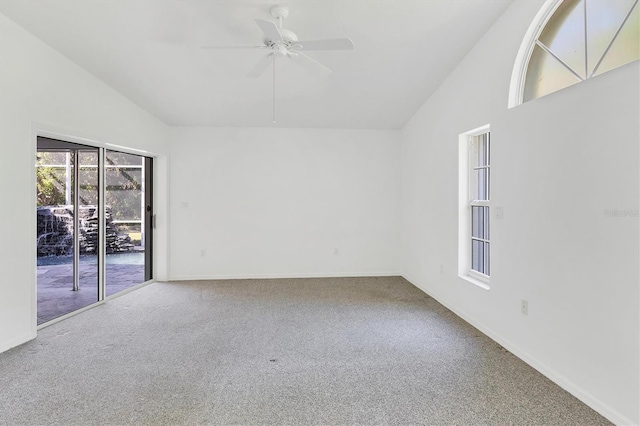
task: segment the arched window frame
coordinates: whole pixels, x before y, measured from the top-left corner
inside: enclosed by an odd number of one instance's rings
[[[546,0],[545,2],[533,20],[526,33],[517,54],[511,78],[509,91],[508,108],[512,108],[523,103],[525,83],[530,60],[537,41],[548,22],[564,0]],[[618,31],[619,32],[629,16],[628,14]],[[634,6],[640,7],[637,0]],[[629,12],[629,15],[633,9],[633,6]],[[617,32],[614,39],[618,34]]]
[[[546,0],[546,1],[536,15],[526,33],[517,54],[512,73],[509,92],[508,108],[512,108],[523,103],[523,97],[526,77],[530,59],[537,40],[545,26],[561,4],[563,0]]]

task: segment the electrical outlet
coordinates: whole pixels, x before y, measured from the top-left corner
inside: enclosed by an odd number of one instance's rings
[[[338,247],[335,247],[334,249],[334,253],[332,254],[337,255],[339,254],[339,250]]]
[[[495,218],[500,220],[504,218],[504,211],[502,206],[496,206],[495,209]]]
[[[201,257],[205,257],[206,255],[206,250],[204,249],[202,249],[200,253]]]
[[[528,315],[528,301],[523,299],[522,301],[521,299],[521,313],[524,315]]]
[[[440,273],[443,274],[444,272],[444,268],[442,263],[440,266]]]
[[[188,208],[189,206],[189,202],[187,201],[182,201],[182,207],[184,208]]]

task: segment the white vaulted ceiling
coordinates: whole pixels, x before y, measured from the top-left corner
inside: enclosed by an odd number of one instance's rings
[[[279,3],[275,1],[109,0],[0,0],[0,11],[51,46],[169,125],[192,126],[271,126],[272,90],[272,69],[257,78],[247,78],[246,74],[265,52],[260,50],[202,50],[202,44],[243,45],[261,44],[263,35],[253,19],[272,19],[269,10],[274,4],[283,4],[291,10],[283,26],[294,31],[300,39],[351,38],[356,46],[354,51],[307,52],[334,71],[331,75],[316,74],[286,59],[277,61],[277,126],[293,127],[397,129],[401,128],[509,4],[511,0],[411,0],[366,1],[362,0],[320,1],[296,0]]]

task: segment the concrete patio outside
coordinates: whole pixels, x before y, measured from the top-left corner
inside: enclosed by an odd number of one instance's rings
[[[80,279],[78,291],[73,291],[73,265],[71,256],[58,256],[38,259],[37,274],[37,321],[39,325],[66,314],[92,304],[98,301],[97,272],[97,257],[82,255],[80,262]],[[113,254],[107,256],[105,280],[105,291],[108,296],[144,282],[144,252],[137,252],[133,253]]]

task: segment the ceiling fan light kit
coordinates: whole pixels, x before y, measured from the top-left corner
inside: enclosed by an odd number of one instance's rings
[[[282,58],[286,57],[303,66],[315,68],[328,73],[333,72],[328,68],[307,55],[301,51],[326,50],[351,50],[355,47],[350,38],[314,40],[300,41],[293,31],[283,28],[283,21],[289,16],[289,8],[277,5],[270,9],[271,15],[277,20],[278,24],[274,22],[255,18],[256,23],[263,33],[263,44],[255,46],[202,46],[203,49],[245,49],[249,48],[262,49],[267,49],[268,53],[248,72],[247,77],[258,77],[265,72],[269,65],[273,64],[273,121],[275,125],[275,95],[276,71],[275,62],[278,57]]]

